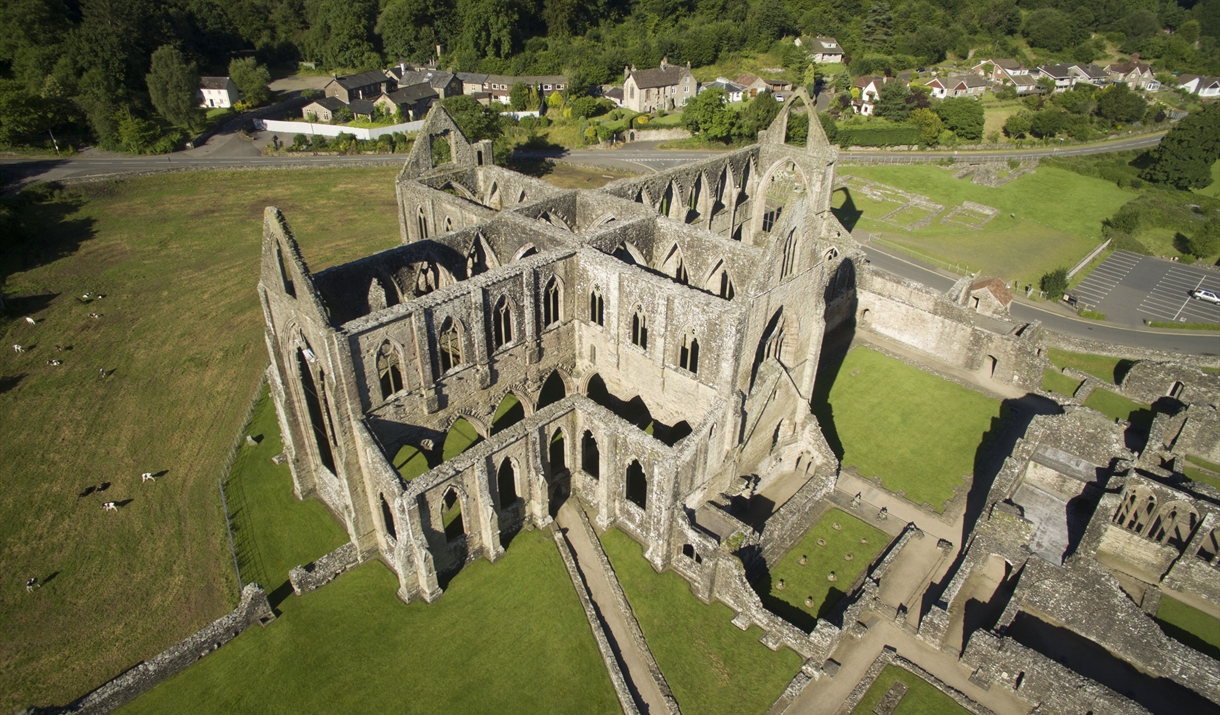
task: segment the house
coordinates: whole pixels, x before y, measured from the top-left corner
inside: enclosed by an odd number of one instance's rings
[[[1040,65],[1038,68],[1038,77],[1046,77],[1054,81],[1054,92],[1064,91],[1073,87],[1076,81],[1076,77],[1071,73],[1069,65],[1061,64],[1055,64],[1053,65]]]
[[[484,92],[489,74],[480,73],[459,72],[455,74],[462,84],[462,93],[468,95]]]
[[[701,93],[707,89],[714,88],[724,91],[727,96],[729,102],[735,103],[743,101],[743,96],[745,88],[722,77],[718,77],[715,81],[704,85],[699,88],[698,93]]]
[[[363,99],[371,101],[382,95],[391,93],[397,89],[398,83],[394,78],[381,71],[371,71],[342,77],[335,77],[325,85],[324,92],[327,97],[336,97],[348,105],[355,99]]]
[[[953,77],[932,79],[926,86],[930,89],[932,96],[941,99],[969,96],[974,97],[980,97],[990,85],[990,79],[976,74],[970,74]]]
[[[1023,95],[1039,93],[1043,90],[1038,83],[1038,78],[1030,74],[1025,74],[1021,75],[1013,75],[1008,77],[1004,84],[1015,87],[1018,95]]]
[[[856,78],[855,85],[860,91],[860,98],[853,101],[853,106],[857,114],[871,116],[874,112],[874,105],[879,94],[881,87],[885,84],[892,82],[901,81],[894,78],[871,75],[867,75]]]
[[[423,119],[432,106],[441,99],[439,94],[427,81],[402,87],[388,95],[382,95],[387,99],[408,118],[412,121]]]
[[[1134,88],[1140,88],[1155,91],[1160,90],[1160,82],[1154,78],[1154,74],[1150,65],[1139,61],[1140,57],[1138,53],[1133,53],[1129,61],[1121,63],[1112,63],[1107,66],[1106,70],[1112,82],[1123,82]]]
[[[986,78],[993,84],[1003,84],[1015,75],[1028,75],[1030,71],[1022,66],[1020,62],[1014,59],[989,59],[977,63],[970,69],[974,74]]]
[[[495,75],[485,75],[481,89],[466,93],[473,95],[486,92],[489,96],[487,102],[480,98],[476,97],[482,103],[489,103],[493,101],[508,104],[512,87],[518,83],[533,87],[543,99],[557,91],[563,91],[566,87],[566,78],[561,75],[527,76]],[[462,80],[465,89],[467,80]],[[474,77],[469,77],[472,85]]]
[[[606,85],[601,87],[601,96],[609,100],[614,103],[616,107],[624,107],[624,93],[621,87],[610,86]]]
[[[200,90],[202,98],[201,107],[212,108],[230,108],[239,101],[239,93],[237,88],[230,78],[226,77],[200,77]]]
[[[670,110],[683,106],[697,94],[699,84],[691,72],[689,66],[684,67],[670,64],[663,58],[658,68],[639,70],[625,66],[623,88],[625,96],[625,106],[636,112],[652,112],[659,109]]]
[[[328,123],[332,122],[334,118],[334,114],[341,108],[347,108],[346,104],[336,97],[327,96],[310,103],[302,108],[302,115],[306,120],[315,122]]]
[[[735,78],[734,83],[743,87],[743,98],[752,98],[766,89],[772,93],[777,101],[784,101],[787,93],[792,92],[794,87],[791,83],[783,80],[762,78],[750,73],[744,73]]]
[[[351,102],[348,107],[356,119],[372,120],[376,106],[372,100],[356,99]]]
[[[1177,77],[1177,88],[1184,90],[1192,94],[1198,90],[1199,83],[1203,78],[1197,75],[1189,74],[1183,74]]]
[[[1094,64],[1074,64],[1069,67],[1069,72],[1075,79],[1076,83],[1085,83],[1100,87],[1107,86],[1110,82],[1110,76],[1106,69]]]
[[[429,84],[441,98],[446,98],[459,95],[464,93],[464,82],[453,73],[430,67],[413,68],[409,65],[401,64],[387,71],[388,75],[395,79],[399,87],[424,83]]]
[[[819,35],[814,38],[799,38],[794,41],[797,46],[806,48],[812,61],[816,63],[842,63],[844,55],[843,50],[835,38]]]
[[[1203,98],[1211,98],[1220,97],[1220,77],[1201,77],[1195,94]]]

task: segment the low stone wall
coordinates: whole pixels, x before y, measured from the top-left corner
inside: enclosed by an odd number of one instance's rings
[[[687,139],[691,138],[691,133],[685,129],[674,128],[670,129],[657,129],[631,130],[626,133],[630,141],[667,141]]]
[[[994,715],[992,711],[939,679],[913,662],[899,656],[894,648],[886,647],[873,663],[846,699],[841,709],[846,712],[852,711],[860,702],[887,665],[894,665],[910,672],[951,698],[968,711],[977,715]]]
[[[760,540],[760,556],[769,568],[774,566],[808,530],[816,517],[821,517],[818,508],[824,497],[834,489],[836,482],[836,476],[815,474],[774,514],[768,519]]]
[[[307,565],[294,567],[289,573],[289,579],[296,595],[300,596],[320,588],[360,563],[360,554],[355,544],[348,542],[339,548]]]
[[[550,530],[577,594],[593,634],[606,669],[625,715],[638,715],[638,711],[627,684],[583,579],[576,564],[571,546],[552,521]]]
[[[202,629],[150,659],[135,666],[78,700],[63,708],[40,708],[27,711],[43,714],[57,713],[80,713],[88,715],[99,715],[116,710],[235,638],[252,624],[266,625],[275,619],[264,589],[257,584],[247,584],[243,590],[241,600],[235,609]]]

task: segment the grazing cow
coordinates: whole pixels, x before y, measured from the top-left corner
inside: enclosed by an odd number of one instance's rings
[[[150,472],[146,472],[141,474],[142,483],[146,482],[151,481],[155,482],[155,476]]]
[[[33,592],[35,589],[40,587],[37,577],[33,577],[28,579],[26,583],[26,588],[27,592]]]
[[[13,347],[16,353],[24,353],[26,349],[22,346],[18,344],[14,344]]]
[[[55,347],[56,351],[61,352],[63,351],[63,347],[57,344]]]
[[[116,502],[110,501],[102,503],[102,508],[106,511],[117,511],[118,510]]]
[[[99,368],[99,377],[103,379],[106,377],[106,370],[103,368]]]
[[[46,361],[48,365],[57,366],[62,365],[62,361],[55,359],[54,359]]]
[[[89,317],[95,319],[99,319],[103,315],[95,312],[89,314]]]
[[[31,325],[35,325],[36,324],[36,320],[34,318],[26,316],[25,319],[26,322]]]

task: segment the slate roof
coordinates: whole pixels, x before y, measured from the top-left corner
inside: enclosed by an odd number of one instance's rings
[[[374,101],[359,99],[353,101],[348,105],[354,116],[355,115],[371,115],[374,109]]]
[[[835,38],[819,35],[812,40],[812,51],[815,53],[828,54],[843,54],[843,50]]]
[[[1070,75],[1070,66],[1065,64],[1057,64],[1053,65],[1040,65],[1038,68],[1041,72],[1055,78],[1060,78],[1067,79]]]
[[[441,70],[409,70],[402,73],[399,84],[404,85],[412,85],[425,83],[436,89],[443,89],[450,83],[455,76],[454,73]]]
[[[620,87],[612,87],[603,91],[603,96],[607,98],[620,100],[620,101],[624,99],[623,89]]]
[[[463,83],[476,84],[481,85],[487,81],[489,76],[488,74],[481,73],[457,72],[456,75]]]
[[[382,71],[370,71],[342,77],[338,77],[333,80],[345,89],[350,90],[376,84],[385,83],[391,79]]]
[[[635,80],[637,86],[641,89],[667,87],[681,84],[686,67],[669,65],[664,67],[633,71],[631,75]]]
[[[1108,79],[1108,72],[1103,68],[1094,64],[1076,64],[1074,67],[1091,79]]]
[[[387,96],[396,104],[410,103],[412,104],[422,99],[430,97],[435,98],[439,98],[439,94],[426,82],[402,86],[394,92]]]
[[[304,107],[303,110],[307,110],[309,106],[316,104],[321,106],[333,113],[339,109],[347,106],[339,97],[328,96],[319,98]]]
[[[1107,71],[1123,75],[1129,74],[1133,71],[1138,70],[1141,74],[1148,73],[1151,69],[1150,64],[1139,62],[1135,60],[1131,60],[1121,63],[1112,63],[1107,66]]]
[[[200,89],[222,90],[226,89],[230,78],[226,76],[220,77],[210,76],[212,77],[200,77]]]
[[[701,93],[705,90],[711,88],[717,88],[731,94],[743,92],[745,88],[737,84],[722,78],[716,80],[702,85],[699,91]]]
[[[1008,305],[1012,303],[1013,299],[1012,295],[1004,281],[997,277],[993,277],[980,280],[971,286],[971,292],[986,289],[1003,305]]]

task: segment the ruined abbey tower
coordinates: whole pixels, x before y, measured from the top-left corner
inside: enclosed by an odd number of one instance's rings
[[[757,145],[710,160],[643,178],[616,181],[600,190],[564,190],[493,164],[490,142],[469,143],[443,107],[433,110],[396,183],[402,246],[313,275],[300,254],[285,217],[272,207],[266,212],[261,283],[275,398],[298,495],[317,494],[343,522],[362,553],[381,556],[398,573],[404,600],[439,597],[438,579],[480,556],[495,560],[503,553],[502,541],[526,524],[547,525],[562,500],[575,493],[595,509],[600,525],[616,524],[647,545],[647,558],[660,569],[684,554],[693,569],[702,546],[686,514],[748,475],[833,473],[837,465],[808,409],[824,332],[853,313],[856,270],[851,238],[829,210],[837,156],[812,112],[797,114],[787,105]],[[444,455],[445,435],[460,418],[478,432],[479,443],[459,455]],[[428,472],[406,481],[392,463],[405,446],[428,460]],[[519,400],[525,418],[500,431],[493,427],[493,414],[509,392]],[[783,144],[788,121],[809,122],[808,147]]]

